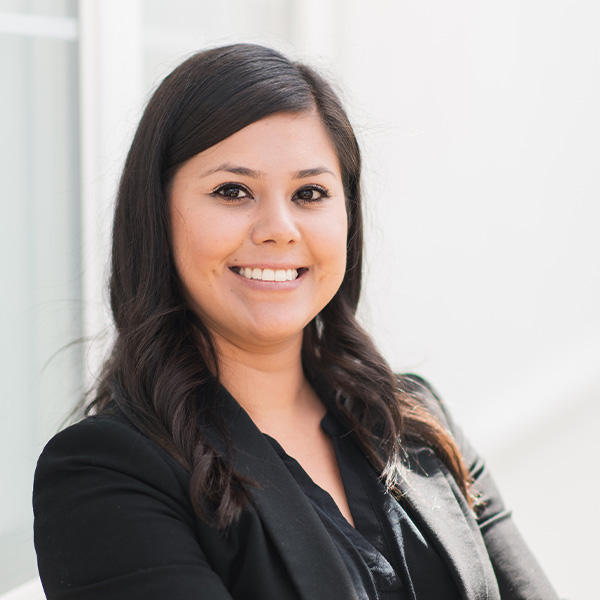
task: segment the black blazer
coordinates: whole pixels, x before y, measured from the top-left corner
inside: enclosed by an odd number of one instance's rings
[[[99,600],[242,600],[349,600],[357,598],[345,566],[317,515],[276,452],[233,398],[224,392],[227,419],[236,449],[233,457],[236,469],[260,484],[249,488],[253,503],[227,533],[221,533],[195,517],[188,496],[189,475],[168,453],[140,433],[124,416],[117,414],[90,417],[61,432],[48,443],[39,460],[34,485],[35,542],[42,582],[48,599]],[[432,411],[453,432],[487,506],[476,520],[449,472],[428,447],[409,448],[409,467],[403,487],[408,512],[445,560],[465,600],[522,599],[552,600],[557,597],[513,524],[484,465],[451,422],[442,404],[423,386],[423,397]],[[211,442],[218,447],[221,441],[213,434]]]

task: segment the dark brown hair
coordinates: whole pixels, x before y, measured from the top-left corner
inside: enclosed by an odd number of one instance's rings
[[[225,460],[220,459],[197,425],[200,419],[223,430],[215,394],[197,395],[200,387],[215,389],[218,362],[210,333],[185,303],[171,252],[169,213],[169,187],[176,170],[187,160],[252,123],[275,113],[296,113],[317,110],[335,146],[340,163],[348,210],[347,271],[337,294],[305,330],[302,353],[303,365],[308,378],[324,380],[336,392],[337,404],[390,491],[396,491],[401,473],[401,440],[412,439],[430,445],[449,468],[468,500],[469,478],[452,437],[425,408],[414,385],[395,376],[355,317],[361,286],[363,235],[360,186],[361,158],[354,132],[336,94],[325,80],[311,68],[291,61],[272,49],[247,43],[203,51],[189,58],[164,79],[148,103],[131,146],[123,172],[115,208],[109,297],[116,327],[116,342],[102,372],[94,399],[87,409],[88,414],[105,410],[112,401],[145,434],[169,451],[191,473],[190,498],[198,514],[205,517],[201,498],[213,503],[215,524],[224,528],[239,516],[247,498],[242,479]]]

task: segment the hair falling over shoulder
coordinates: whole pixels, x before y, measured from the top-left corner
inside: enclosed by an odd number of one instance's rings
[[[217,402],[218,360],[209,331],[186,305],[172,257],[168,203],[170,183],[179,166],[192,157],[260,119],[278,113],[298,113],[317,110],[338,154],[347,205],[348,220],[347,265],[344,281],[333,299],[305,329],[302,353],[303,366],[310,379],[321,377],[336,393],[340,409],[390,491],[396,492],[402,471],[403,443],[410,440],[430,446],[451,472],[470,505],[469,476],[453,438],[423,405],[416,385],[395,376],[367,333],[358,325],[355,314],[360,294],[363,240],[360,185],[361,159],[357,141],[344,109],[330,85],[310,67],[291,61],[274,50],[252,44],[240,44],[203,51],[189,58],[164,79],[148,103],[131,146],[120,182],[114,217],[110,285],[111,307],[116,327],[116,341],[101,374],[93,401],[86,407],[87,414],[99,413],[114,404],[146,435],[171,453],[191,474],[190,497],[197,514],[224,529],[238,518],[247,501],[246,482],[208,443],[198,422],[215,427],[228,442]],[[199,398],[199,388],[215,391]]]

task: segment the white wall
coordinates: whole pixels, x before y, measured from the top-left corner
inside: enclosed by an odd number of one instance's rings
[[[591,461],[600,457],[596,431],[600,390],[600,191],[600,39],[597,34],[600,6],[590,1],[439,2],[371,2],[349,2],[343,52],[344,71],[367,152],[370,235],[368,294],[363,314],[396,369],[422,372],[439,388],[483,454],[487,456],[525,534],[562,596],[585,599],[594,596],[594,571],[587,557],[598,555],[591,541],[600,534],[598,520],[586,518],[580,508],[600,492]]]

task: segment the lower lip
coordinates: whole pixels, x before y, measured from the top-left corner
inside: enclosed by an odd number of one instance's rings
[[[308,269],[301,271],[296,279],[289,281],[290,280],[280,281],[266,281],[255,279],[249,279],[231,269],[228,270],[239,280],[252,289],[268,291],[290,291],[295,289],[300,285],[303,278],[308,273]]]

